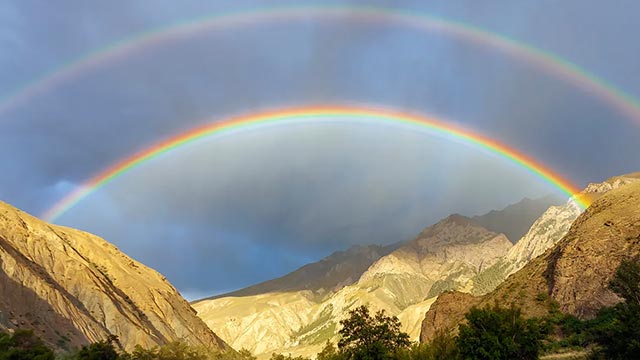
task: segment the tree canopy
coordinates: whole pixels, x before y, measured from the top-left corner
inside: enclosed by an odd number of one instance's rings
[[[409,335],[400,330],[401,323],[396,316],[387,316],[384,310],[378,311],[375,315],[371,315],[368,307],[364,305],[350,311],[347,319],[341,321],[342,329],[338,332],[342,337],[338,343],[338,350],[348,359],[360,360],[373,359],[384,359],[388,358],[399,349],[406,348],[411,345]]]

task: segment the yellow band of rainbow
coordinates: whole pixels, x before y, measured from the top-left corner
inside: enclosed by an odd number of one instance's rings
[[[368,123],[399,124],[414,127],[418,130],[425,130],[436,135],[480,148],[499,156],[525,169],[569,197],[574,197],[575,202],[584,208],[589,207],[588,199],[573,196],[579,192],[579,188],[552,170],[514,148],[501,143],[477,132],[471,131],[436,118],[386,109],[376,109],[353,106],[307,106],[251,114],[210,122],[154,144],[146,149],[119,161],[96,175],[63,198],[41,216],[48,221],[54,221],[85,198],[119,177],[148,161],[187,145],[208,138],[237,130],[274,125],[284,125],[297,123],[327,121],[338,119],[359,121]]]

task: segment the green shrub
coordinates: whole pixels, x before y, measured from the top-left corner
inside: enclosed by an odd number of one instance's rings
[[[0,336],[0,360],[54,360],[54,352],[46,346],[40,338],[35,335],[32,330],[17,330],[11,335],[2,333]]]
[[[549,333],[549,329],[545,322],[539,319],[525,319],[522,315],[520,309],[513,306],[509,308],[503,308],[496,305],[494,307],[482,309],[472,308],[466,316],[467,323],[459,326],[459,335],[456,341],[458,349],[462,358],[467,359],[507,360],[512,359],[537,359],[542,349],[543,341]]]

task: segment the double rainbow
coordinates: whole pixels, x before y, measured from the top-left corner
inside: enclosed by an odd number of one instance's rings
[[[295,124],[332,121],[336,120],[380,124],[409,126],[417,130],[426,131],[434,135],[469,145],[492,153],[519,166],[557,189],[568,197],[572,197],[580,191],[576,186],[555,172],[515,149],[483,135],[454,125],[434,117],[426,117],[405,112],[349,106],[313,106],[270,111],[231,118],[224,120],[213,121],[157,143],[140,152],[119,161],[93,177],[54,205],[41,216],[48,221],[55,221],[62,215],[88,196],[121,176],[151,160],[177,149],[211,137],[240,130],[271,126],[282,126]],[[588,200],[576,196],[575,201],[585,209],[589,204]]]

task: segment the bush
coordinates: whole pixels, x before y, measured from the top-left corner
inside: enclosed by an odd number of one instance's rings
[[[0,334],[0,360],[54,360],[54,352],[46,346],[40,338],[35,335],[32,330],[16,330],[13,335],[5,334],[4,333]]]
[[[293,357],[291,354],[285,355],[273,353],[270,359],[271,360],[310,360],[306,358],[305,358],[301,356]]]
[[[626,260],[621,263],[609,285],[610,289],[626,301],[613,307],[603,309],[599,312],[598,317],[590,322],[592,337],[601,347],[600,353],[608,359],[629,359],[638,358],[640,351],[640,261],[636,260]]]
[[[640,262],[638,258],[631,260],[623,260],[619,266],[613,278],[609,284],[609,288],[618,295],[625,300],[628,305],[640,306]]]
[[[459,355],[455,338],[450,333],[438,332],[430,343],[426,344],[415,344],[408,349],[404,349],[397,352],[395,358],[398,360],[437,360],[444,359],[451,360],[458,359]]]
[[[83,346],[77,354],[75,358],[79,360],[116,360],[120,357],[114,345],[117,341],[117,336],[111,335],[105,340],[101,341],[89,345]]]
[[[338,352],[337,348],[335,346],[331,341],[327,341],[326,345],[325,346],[321,352],[317,354],[316,359],[317,360],[340,360],[344,359],[344,356]]]
[[[510,359],[537,359],[543,346],[543,341],[549,333],[549,327],[539,319],[525,319],[522,315],[520,309],[513,306],[509,308],[502,308],[496,305],[494,307],[482,309],[472,308],[466,316],[467,323],[459,325],[459,333],[456,342],[460,355],[463,359],[485,359],[489,360]]]

